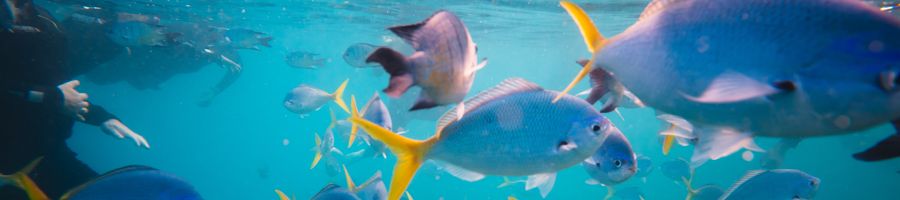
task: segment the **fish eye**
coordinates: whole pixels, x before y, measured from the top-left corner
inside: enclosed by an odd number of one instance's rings
[[[622,161],[620,160],[614,160],[613,163],[616,168],[617,168],[621,167],[622,163]]]
[[[602,129],[603,129],[600,124],[594,124],[593,126],[592,124],[591,130],[595,133],[599,134]]]
[[[815,187],[817,185],[816,181],[810,181],[810,186]]]

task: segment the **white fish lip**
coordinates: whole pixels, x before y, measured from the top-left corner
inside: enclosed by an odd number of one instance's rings
[[[558,144],[557,149],[560,152],[567,152],[575,149],[579,146],[573,142],[567,141],[562,141]]]

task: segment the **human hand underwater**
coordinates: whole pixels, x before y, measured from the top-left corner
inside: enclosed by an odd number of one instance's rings
[[[116,119],[111,119],[104,122],[101,127],[104,132],[110,135],[116,136],[121,139],[125,138],[126,136],[130,138],[135,142],[137,146],[142,147],[149,149],[150,145],[143,136],[134,132],[118,120]]]
[[[84,114],[88,113],[88,108],[89,104],[86,100],[89,96],[85,93],[81,93],[74,88],[80,85],[80,83],[78,80],[73,80],[62,84],[58,86],[64,97],[64,103],[63,105],[64,109],[64,113],[82,121],[85,121]]]

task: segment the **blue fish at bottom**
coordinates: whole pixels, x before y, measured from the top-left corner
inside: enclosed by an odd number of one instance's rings
[[[120,200],[124,199],[135,200],[201,200],[203,199],[190,183],[172,174],[168,173],[149,167],[144,166],[132,165],[113,170],[102,175],[82,185],[71,190],[62,197],[63,200]]]
[[[802,171],[791,169],[777,169],[775,170],[756,170],[748,172],[745,176],[736,182],[720,199],[725,200],[763,200],[788,199],[792,200],[801,199],[810,199],[814,197],[818,189],[821,180]]]

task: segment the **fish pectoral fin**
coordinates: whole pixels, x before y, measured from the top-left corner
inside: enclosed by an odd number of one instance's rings
[[[704,129],[695,130],[698,138],[691,160],[691,169],[695,169],[710,159],[715,160],[729,155],[742,149],[760,152],[766,152],[753,141],[753,135],[748,132],[742,132],[729,128],[706,128]]]
[[[439,165],[441,165],[445,171],[454,176],[461,179],[469,182],[473,182],[481,180],[486,177],[484,176],[486,175],[476,172],[472,171],[453,165],[449,163],[441,162],[439,162]]]
[[[892,124],[896,132],[892,135],[866,150],[862,152],[854,154],[853,157],[858,160],[867,161],[879,161],[893,158],[900,157],[900,120],[893,120]]]
[[[528,176],[528,180],[526,182],[525,190],[527,191],[538,187],[541,196],[545,198],[549,193],[552,189],[555,183],[556,175],[555,171],[550,173],[545,173]]]
[[[788,82],[780,82],[773,85],[760,82],[740,73],[734,72],[725,72],[714,79],[704,92],[699,97],[695,97],[685,94],[681,94],[686,98],[692,101],[704,103],[732,103],[770,95],[778,93],[780,87],[788,88]]]
[[[586,180],[585,179],[585,184],[590,185],[601,185],[601,183],[595,179],[590,178]]]

